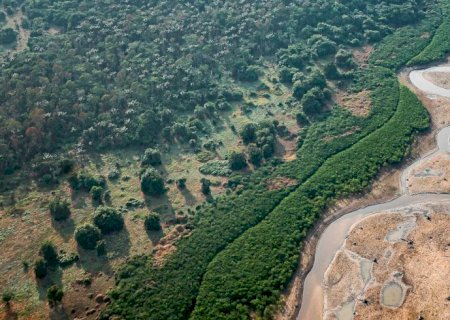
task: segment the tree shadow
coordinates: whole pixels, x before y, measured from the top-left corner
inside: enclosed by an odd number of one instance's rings
[[[113,258],[127,258],[130,253],[131,244],[130,237],[128,230],[124,227],[123,231],[113,233],[108,235],[104,235],[104,240],[106,241],[106,245],[107,255]]]
[[[69,320],[70,318],[67,313],[63,305],[63,304],[60,303],[50,309],[49,314],[49,319],[54,320]]]
[[[181,190],[180,191],[180,192],[184,198],[187,206],[193,206],[197,203],[197,199],[194,196],[189,190],[190,189],[185,188]]]
[[[78,246],[78,251],[80,258],[76,263],[76,265],[84,270],[90,274],[94,276],[98,275],[99,273],[103,273],[109,276],[113,276],[113,270],[108,259],[107,255],[98,256],[97,251],[95,250],[85,250]]]
[[[7,320],[17,320],[18,318],[18,313],[15,311],[13,309],[10,303],[4,307],[4,319]]]
[[[52,285],[56,285],[62,287],[62,277],[63,273],[62,269],[58,266],[58,267],[49,268],[48,270],[48,274],[42,279],[36,279],[36,284],[39,297],[39,300],[45,300],[47,296],[47,291]]]
[[[73,207],[77,209],[81,209],[86,207],[87,206],[85,198],[86,198],[85,194],[84,193],[79,191],[71,190],[71,202]]]
[[[63,221],[56,221],[56,220],[52,218],[51,221],[53,229],[55,229],[66,242],[71,238],[75,230],[75,224],[73,220],[74,219],[69,218]]]
[[[146,230],[148,237],[151,241],[154,246],[158,244],[161,239],[162,238],[164,237],[164,233],[163,230],[154,231]]]

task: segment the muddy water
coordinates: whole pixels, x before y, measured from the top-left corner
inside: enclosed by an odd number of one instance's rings
[[[392,201],[367,207],[350,213],[333,222],[324,232],[321,236],[317,245],[314,263],[312,268],[305,279],[302,302],[301,308],[296,320],[311,320],[322,319],[323,307],[323,295],[322,282],[326,271],[333,259],[336,253],[342,246],[349,231],[353,225],[369,215],[375,213],[388,210],[395,211],[402,211],[409,206],[427,202],[432,202],[436,203],[450,200],[450,195],[446,194],[422,194],[410,195],[407,184],[407,174],[412,168],[435,154],[450,152],[450,127],[446,127],[440,131],[436,137],[437,146],[436,150],[420,159],[404,170],[401,180],[401,191],[403,195]],[[431,95],[438,95],[450,98],[450,90],[439,87],[424,78],[423,74],[427,72],[450,72],[450,67],[436,67],[423,70],[410,72],[410,79],[414,86]],[[385,297],[393,297],[388,299],[387,304],[395,305],[395,299],[397,290],[393,287],[387,287]],[[345,305],[341,311],[340,319],[353,319],[353,315],[347,311],[354,309],[349,305]]]

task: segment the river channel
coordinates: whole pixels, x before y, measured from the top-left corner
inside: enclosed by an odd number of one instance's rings
[[[354,211],[343,216],[332,223],[325,229],[318,242],[316,249],[314,263],[305,280],[303,290],[302,305],[296,320],[313,320],[322,319],[324,301],[323,294],[323,281],[325,273],[337,252],[342,246],[352,226],[368,216],[383,211],[399,211],[403,208],[409,206],[429,202],[438,203],[450,200],[450,195],[446,194],[411,194],[408,188],[408,180],[409,173],[412,169],[431,157],[439,153],[450,153],[450,127],[445,127],[439,131],[436,137],[437,147],[433,151],[422,157],[408,167],[402,172],[400,184],[401,188],[401,196],[389,202],[374,205]],[[435,84],[425,78],[424,74],[428,72],[436,73],[441,72],[450,73],[450,67],[434,67],[422,70],[415,70],[409,73],[409,78],[412,84],[420,90],[427,94],[429,99],[433,99],[433,96],[438,96],[450,98],[450,90],[446,89]]]

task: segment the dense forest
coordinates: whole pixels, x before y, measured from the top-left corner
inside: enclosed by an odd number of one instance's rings
[[[81,253],[94,249],[99,256],[105,256],[107,235],[126,231],[126,209],[112,207],[108,185],[119,179],[123,167],[118,164],[106,177],[90,174],[82,170],[87,158],[93,158],[105,151],[133,148],[139,152],[139,171],[134,173],[144,200],[129,199],[129,207],[142,207],[165,195],[171,186],[181,192],[187,188],[185,177],[170,182],[162,167],[165,150],[181,145],[197,156],[214,154],[224,145],[210,138],[237,109],[245,116],[260,108],[252,99],[263,91],[266,99],[276,101],[270,92],[287,88],[288,97],[280,102],[269,104],[264,121],[232,124],[233,138],[245,151],[228,150],[225,159],[206,161],[199,170],[202,175],[201,191],[207,201],[193,205],[183,226],[189,234],[176,242],[176,249],[160,264],[150,252],[127,258],[115,274],[116,286],[108,293],[111,303],[101,314],[103,320],[117,316],[127,319],[223,319],[272,318],[280,298],[297,266],[302,241],[326,208],[339,198],[366,191],[382,167],[399,163],[407,155],[414,135],[429,128],[429,117],[417,98],[397,81],[395,72],[408,65],[425,64],[444,57],[450,50],[450,41],[446,32],[449,20],[448,0],[342,1],[263,0],[113,1],[0,0],[0,191],[9,194],[20,182],[9,177],[31,179],[53,193],[48,209],[54,221],[70,220],[71,204],[59,195],[66,185],[72,195],[88,194],[96,208],[90,220],[71,230],[70,238],[75,240]],[[73,264],[79,257],[75,254],[62,262],[53,244],[45,242],[34,265],[35,278],[43,280],[56,264]],[[355,114],[336,100],[341,92],[351,95],[366,94],[370,110],[364,115]],[[280,138],[296,139],[295,160],[285,161],[275,155],[275,147]],[[145,214],[142,233],[167,232],[167,227],[156,212]],[[275,119],[274,110],[290,115],[296,122],[295,133]],[[221,195],[211,194],[212,176],[226,177]],[[58,287],[49,287],[51,301],[61,301],[63,293]],[[26,50],[18,50],[24,34],[29,34]],[[359,60],[354,52],[370,52]]]

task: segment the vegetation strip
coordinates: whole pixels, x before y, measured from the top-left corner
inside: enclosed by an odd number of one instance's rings
[[[383,166],[400,162],[407,151],[414,133],[429,128],[429,116],[415,95],[402,85],[398,109],[393,118],[384,126],[348,149],[338,154],[326,162],[313,177],[283,200],[277,208],[262,222],[239,238],[218,255],[209,266],[201,287],[192,319],[236,319],[244,314],[248,315],[255,311],[261,316],[269,317],[279,297],[280,291],[286,286],[298,262],[298,249],[308,230],[320,216],[325,207],[339,197],[363,191]]]

